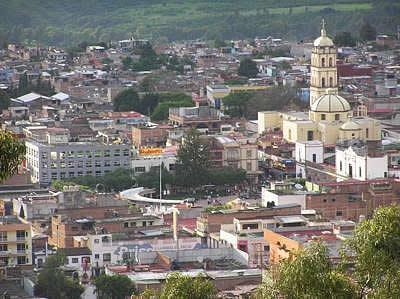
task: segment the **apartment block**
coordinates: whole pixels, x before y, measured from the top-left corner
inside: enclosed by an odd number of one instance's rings
[[[31,224],[23,223],[17,216],[2,216],[0,219],[0,278],[7,277],[7,271],[11,268],[20,268],[28,265],[32,265],[32,233]]]
[[[48,129],[42,129],[38,136],[27,139],[26,143],[26,158],[27,166],[31,172],[31,179],[33,183],[49,184],[53,180],[57,180],[88,175],[95,176],[102,176],[115,170],[122,167],[129,169],[131,166],[131,147],[129,144],[115,143],[110,144],[98,141],[90,142],[71,142],[68,129],[50,128]]]

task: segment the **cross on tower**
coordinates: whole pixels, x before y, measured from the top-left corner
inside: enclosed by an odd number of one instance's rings
[[[321,36],[326,36],[326,30],[325,26],[326,24],[325,19],[322,19],[321,26],[322,24],[321,32]]]

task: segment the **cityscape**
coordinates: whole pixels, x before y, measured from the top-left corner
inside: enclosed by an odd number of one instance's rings
[[[153,15],[155,10],[172,23],[183,12],[171,13],[177,5],[188,12],[191,1],[158,3],[143,9],[154,22],[143,21],[143,27],[112,34],[119,25],[115,20],[95,38],[84,38],[85,27],[79,14],[79,32],[68,22],[61,34],[58,27],[40,32],[36,14],[46,12],[33,9],[28,31],[7,25],[7,18],[0,25],[0,298],[97,299],[186,299],[255,299],[400,298],[400,3],[384,0],[380,9],[376,3],[354,1],[357,17],[369,9],[377,9],[377,19],[348,19],[348,24],[338,24],[347,15],[351,0],[319,7],[311,1],[282,8],[254,2],[254,9],[237,9],[235,0],[228,9],[233,31],[247,16],[294,19],[312,12],[313,18],[303,31],[276,29],[275,19],[264,31],[245,25],[235,35],[224,26],[215,37],[215,23],[199,24],[198,36],[192,25],[174,29],[162,39],[158,36],[166,30]],[[119,0],[112,4],[101,0],[98,5],[108,7],[111,21]],[[15,4],[10,5],[10,17],[20,9],[21,16],[30,17],[29,12]],[[89,2],[81,7],[91,19]],[[0,1],[0,18],[8,6]],[[225,0],[214,5],[222,10]],[[53,7],[54,15],[60,14],[60,8]]]

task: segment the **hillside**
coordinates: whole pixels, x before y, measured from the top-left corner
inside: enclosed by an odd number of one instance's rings
[[[397,24],[400,24],[400,4],[393,0],[368,1],[362,0],[257,0],[249,1],[229,0],[82,0],[14,0],[10,1],[0,0],[0,40],[18,41],[27,40],[37,40],[43,43],[64,45],[86,41],[104,41],[120,39],[133,36],[165,41],[200,38],[209,39],[240,38],[273,35],[293,39],[308,38],[317,35],[321,16],[326,17],[330,34],[340,31],[354,31],[354,35],[358,35],[358,29],[365,18],[381,31],[394,32]]]

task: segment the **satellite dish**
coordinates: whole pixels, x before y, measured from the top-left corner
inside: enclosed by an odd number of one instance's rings
[[[302,190],[303,189],[303,185],[299,184],[295,184],[295,188],[298,190]]]

